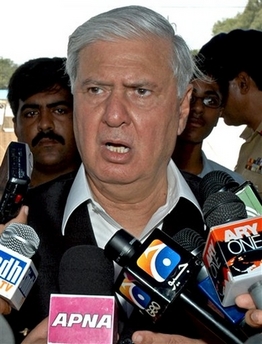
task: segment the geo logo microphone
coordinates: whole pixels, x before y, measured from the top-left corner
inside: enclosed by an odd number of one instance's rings
[[[143,253],[137,260],[137,265],[144,271],[154,279],[159,282],[164,282],[166,279],[176,267],[180,261],[180,255],[178,254],[172,249],[165,244],[161,240],[157,239],[152,241]]]
[[[151,300],[150,296],[142,289],[138,286],[132,282],[132,276],[125,272],[123,274],[123,279],[120,286],[119,287],[119,291],[125,298],[126,299],[141,309],[146,309],[149,304]]]
[[[142,244],[126,231],[121,228],[109,241],[105,247],[105,255],[123,267],[119,275],[115,284],[115,290],[129,302],[138,307],[142,313],[150,317],[151,321],[155,322],[161,318],[165,311],[175,300],[180,294],[184,288],[193,278],[198,272],[201,264],[199,259],[172,240],[167,234],[156,228],[147,238]]]

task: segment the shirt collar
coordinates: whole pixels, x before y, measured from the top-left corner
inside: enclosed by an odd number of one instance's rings
[[[64,236],[65,227],[68,220],[73,211],[80,205],[84,202],[91,198],[91,192],[88,184],[86,179],[84,166],[85,165],[81,164],[75,178],[70,190],[67,200],[64,212],[62,224],[62,233]]]
[[[160,223],[167,214],[170,213],[177,203],[180,197],[183,197],[189,200],[201,211],[199,204],[187,183],[178,169],[171,158],[167,168],[168,188],[167,200],[166,204],[160,207],[150,220],[146,226],[145,231],[146,231]],[[69,218],[72,213],[78,206],[84,202],[92,199],[92,193],[90,189],[86,178],[84,166],[85,165],[81,164],[70,191],[67,200],[64,213],[62,224],[62,234],[64,235],[66,224]]]
[[[242,133],[241,132],[240,137],[244,139],[245,140],[247,140],[251,138],[252,136],[257,135],[257,133],[260,135],[262,135],[262,122],[261,122],[255,131],[251,128],[247,126],[246,126]]]

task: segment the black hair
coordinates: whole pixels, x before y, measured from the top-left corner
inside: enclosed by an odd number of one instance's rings
[[[211,80],[217,82],[220,92],[222,96],[222,104],[224,103],[227,97],[229,84],[228,80],[226,80],[220,77],[220,74],[218,68],[220,67],[216,64],[213,64],[213,61],[209,61],[211,60],[209,59],[204,58],[202,54],[198,54],[194,56],[195,63],[198,69],[206,76],[211,78]],[[196,77],[198,76],[193,76]]]
[[[37,93],[54,90],[57,86],[67,90],[71,93],[69,78],[65,71],[65,66],[66,58],[56,57],[52,58],[44,57],[33,59],[28,61],[18,67],[10,78],[8,88],[8,93],[7,97],[11,108],[16,118],[19,107],[19,100],[25,101],[24,100]]]
[[[254,81],[258,89],[262,91],[262,63],[261,65],[262,55],[261,47],[262,41],[262,31],[251,29],[246,30],[242,29],[236,29],[226,33],[221,33],[215,36],[200,49],[199,54],[204,60],[212,74],[222,86],[227,84],[237,76],[242,71],[247,73]]]

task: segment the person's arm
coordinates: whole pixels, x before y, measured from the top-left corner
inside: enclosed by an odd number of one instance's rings
[[[28,206],[22,206],[20,210],[18,215],[14,218],[5,224],[0,224],[0,236],[1,234],[9,224],[14,223],[18,223],[27,224],[27,218],[29,209]]]
[[[11,306],[4,300],[0,298],[0,314],[6,315],[11,313]]]
[[[39,323],[26,337],[22,342],[21,344],[45,344],[47,343],[48,327],[48,317],[47,317]]]
[[[155,333],[147,331],[137,331],[132,335],[132,340],[134,344],[167,344],[165,343],[174,344],[205,344],[207,343],[201,340],[187,338],[179,335],[171,335],[167,334]],[[26,337],[21,344],[47,344],[48,322],[48,318],[45,318],[42,322],[37,325]]]
[[[259,328],[260,326],[262,329],[262,310],[256,309],[255,305],[250,295],[248,294],[244,294],[237,297],[236,298],[236,303],[239,307],[243,308],[248,309],[248,310],[245,315],[245,320],[247,324],[255,328]]]
[[[155,333],[148,331],[138,331],[133,334],[132,339],[133,343],[136,344],[167,344],[165,343],[172,344],[206,344],[206,342],[200,339],[193,339],[189,338],[179,335],[156,333]]]

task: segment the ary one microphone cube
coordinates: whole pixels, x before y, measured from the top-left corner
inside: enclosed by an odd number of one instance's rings
[[[207,241],[203,253],[203,260],[223,306],[225,307],[235,305],[235,297],[241,294],[248,293],[248,289],[255,283],[262,280],[262,216],[245,219],[231,222],[211,227]]]

